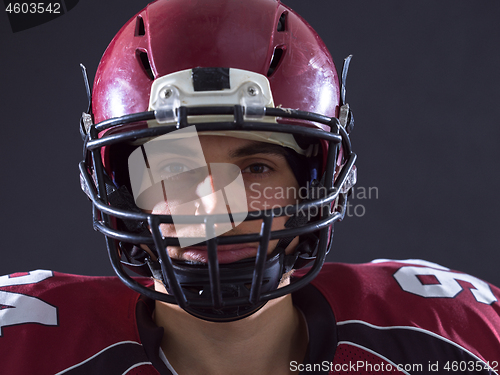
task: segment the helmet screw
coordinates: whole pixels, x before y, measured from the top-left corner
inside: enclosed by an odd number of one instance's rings
[[[249,86],[251,87],[248,87],[247,91],[250,96],[256,96],[258,91],[254,86]]]
[[[167,99],[171,97],[173,93],[172,89],[168,88],[169,89],[164,89],[161,93],[161,95],[163,99]]]

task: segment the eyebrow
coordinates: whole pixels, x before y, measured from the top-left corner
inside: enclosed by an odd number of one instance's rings
[[[229,155],[232,158],[237,158],[255,155],[258,154],[270,154],[285,157],[287,154],[285,147],[279,145],[254,141],[252,143],[239,148],[230,150]]]
[[[199,146],[198,148],[196,143],[178,142],[178,139],[171,140],[161,140],[162,144],[157,144],[152,147],[145,146],[145,144],[140,147],[147,147],[147,155],[152,156],[170,154],[178,156],[193,156],[202,157],[203,155],[202,149]]]

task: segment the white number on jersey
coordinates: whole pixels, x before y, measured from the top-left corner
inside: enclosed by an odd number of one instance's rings
[[[453,272],[443,269],[437,269],[428,267],[404,266],[393,275],[403,290],[424,297],[432,297],[453,298],[461,292],[463,288],[456,280],[466,281],[474,286],[469,289],[477,301],[488,305],[497,301],[490,288],[487,283],[477,278],[467,274]],[[431,275],[435,277],[439,283],[426,285],[421,282],[417,276]]]
[[[4,291],[0,291],[0,306],[4,306],[0,310],[0,337],[2,334],[1,327],[20,324],[31,323],[37,323],[45,325],[57,325],[57,308],[37,298],[22,294]],[[4,287],[31,284],[35,284],[53,276],[52,271],[38,270],[19,277],[0,276],[0,287]]]

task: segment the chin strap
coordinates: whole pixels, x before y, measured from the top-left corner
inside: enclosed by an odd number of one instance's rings
[[[147,262],[150,257],[148,253],[137,245],[122,241],[117,244],[120,252],[121,263],[139,275],[147,277],[151,277],[152,273],[152,269],[148,266]],[[117,188],[107,174],[104,174],[104,180],[108,202],[113,206],[117,208],[134,212],[142,212],[136,205],[133,197],[125,185]],[[115,220],[118,227],[122,226],[130,233],[142,235],[146,235],[150,234],[148,226],[143,222],[136,220]],[[80,175],[81,188],[90,199],[89,187],[87,181]],[[154,253],[156,253],[155,245],[148,245],[149,249]]]
[[[294,269],[302,268],[307,265],[310,261],[314,260],[314,255],[317,250],[319,239],[313,232],[299,237],[299,243],[293,253],[284,256],[284,268],[283,272],[286,273]],[[310,210],[299,210],[286,221],[285,228],[293,228],[302,226],[308,223],[311,218],[311,214]],[[303,203],[317,199],[322,198],[325,192],[323,183],[315,179],[314,178],[308,188],[306,197],[303,201]],[[285,252],[286,249],[295,237],[286,237],[280,239],[277,245],[277,250]]]
[[[161,269],[161,265],[159,261],[155,261],[151,260],[148,256],[148,258],[146,258],[146,263],[150,271],[153,278],[160,281],[165,285],[167,285],[163,277],[163,274]]]
[[[134,272],[142,276],[151,277],[151,275],[157,279],[156,275],[150,265],[150,255],[138,245],[121,241],[119,243],[119,248],[121,252],[121,263]],[[122,186],[108,195],[108,201],[114,206],[121,209],[130,210],[136,212],[140,212],[140,210],[135,204],[133,197],[125,186]],[[123,226],[130,232],[141,235],[149,235],[150,231],[148,227],[144,222],[135,220],[122,220]],[[155,255],[157,253],[154,244],[149,244],[148,247]]]

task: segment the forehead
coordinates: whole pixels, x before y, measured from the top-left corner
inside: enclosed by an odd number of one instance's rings
[[[233,137],[212,135],[204,135],[200,132],[199,138],[202,149],[206,156],[211,155],[218,155],[227,157],[231,159],[236,159],[259,154],[266,154],[284,158],[287,153],[286,148],[275,144]]]

